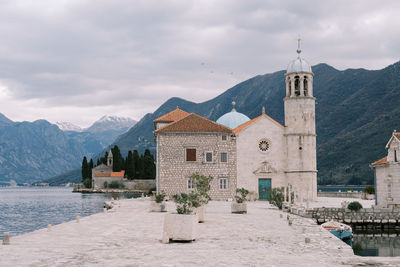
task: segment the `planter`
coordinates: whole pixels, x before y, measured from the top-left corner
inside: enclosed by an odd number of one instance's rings
[[[166,214],[164,220],[163,243],[168,243],[172,240],[173,241],[194,241],[197,237],[197,232],[198,218],[197,214]]]
[[[205,210],[206,210],[205,206],[201,206],[197,208],[196,208],[195,212],[198,216],[198,221],[199,223],[203,223],[205,220]]]
[[[232,213],[243,214],[247,213],[247,203],[243,202],[243,203],[232,202],[231,207],[231,211]]]
[[[166,205],[165,201],[164,201],[160,203],[158,203],[154,201],[151,202],[150,211],[153,212],[165,212],[167,211],[166,206]]]

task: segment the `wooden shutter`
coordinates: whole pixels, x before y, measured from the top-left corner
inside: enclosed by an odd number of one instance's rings
[[[193,148],[189,149],[190,148],[186,149],[186,161],[196,161],[196,149],[191,149]]]

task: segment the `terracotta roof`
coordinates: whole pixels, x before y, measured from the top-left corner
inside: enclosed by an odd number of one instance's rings
[[[111,173],[112,172],[94,172],[94,176],[97,177],[110,177]]]
[[[126,170],[123,170],[119,172],[111,172],[111,177],[124,177],[125,171]]]
[[[255,118],[240,125],[234,129],[233,130],[234,133],[236,134],[240,132],[246,128],[248,126],[264,116],[268,117],[269,118],[283,127],[285,127],[280,123],[278,122],[269,116],[265,114],[263,114]]]
[[[178,133],[183,132],[192,133],[196,132],[201,133],[217,132],[226,133],[232,133],[231,129],[215,122],[207,119],[197,114],[192,113],[178,121],[169,124],[156,130],[155,129],[155,133],[163,132]]]
[[[178,108],[176,108],[176,109],[168,113],[161,116],[154,120],[154,122],[175,122],[191,114]]]
[[[372,166],[382,165],[387,163],[387,157],[385,157],[381,159],[370,164]]]

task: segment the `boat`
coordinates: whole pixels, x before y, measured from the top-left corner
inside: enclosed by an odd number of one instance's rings
[[[353,235],[352,228],[348,225],[331,220],[331,221],[325,223],[321,225],[322,227],[332,233],[332,234],[348,244],[351,245]]]

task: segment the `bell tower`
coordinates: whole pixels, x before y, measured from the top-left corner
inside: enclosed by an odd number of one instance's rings
[[[315,99],[313,95],[313,73],[311,67],[306,60],[300,57],[301,50],[300,45],[300,37],[298,40],[297,58],[289,63],[285,76],[286,84],[286,97],[284,98],[285,124],[285,130],[287,161],[286,176],[289,184],[293,186],[300,196],[297,196],[304,200],[316,201],[317,195],[317,176],[316,153],[315,104]]]

